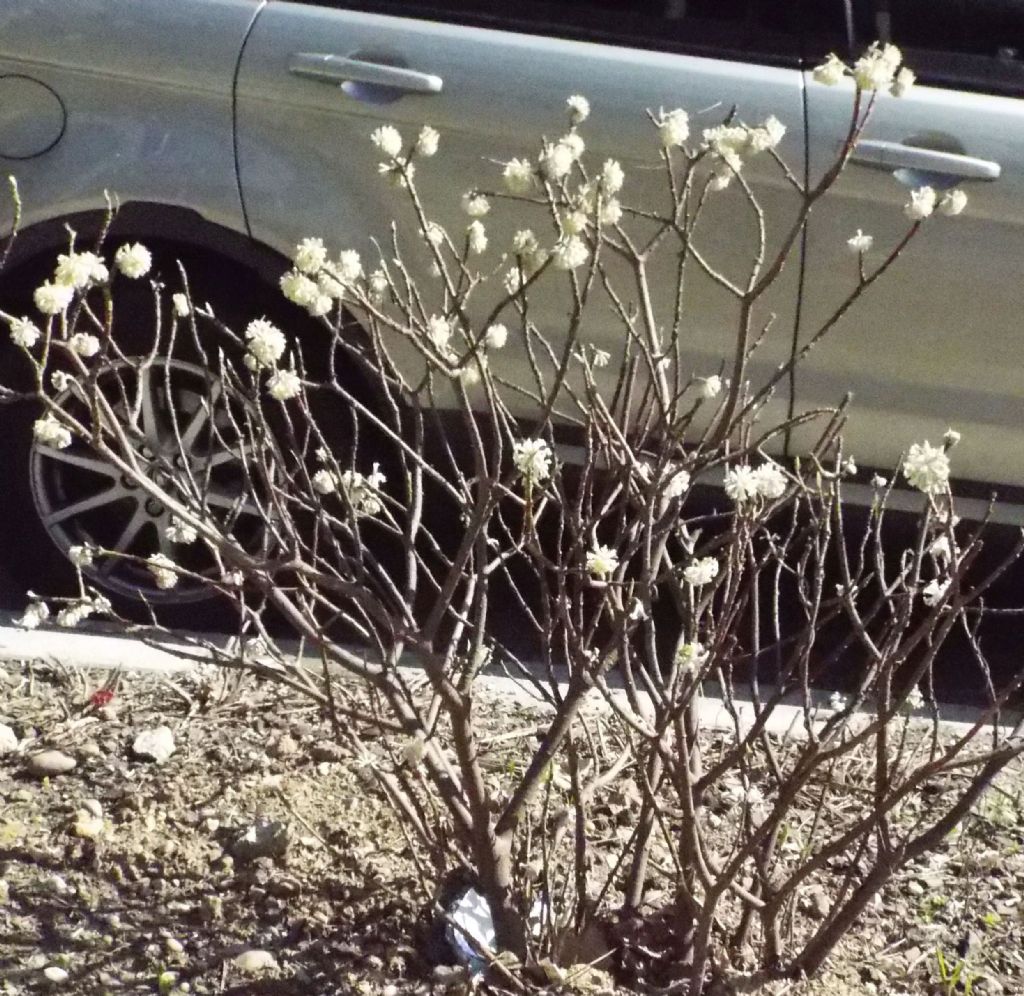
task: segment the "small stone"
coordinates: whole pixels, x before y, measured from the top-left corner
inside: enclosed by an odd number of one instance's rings
[[[805,896],[801,905],[805,913],[817,919],[826,919],[831,909],[831,903],[827,893],[823,887],[815,886]]]
[[[47,750],[30,756],[27,761],[28,772],[38,777],[52,776],[68,772],[76,767],[77,761],[63,752],[56,750]]]
[[[97,818],[102,818],[103,814],[103,809],[101,804],[98,800],[90,798],[83,801],[82,808],[91,815]]]
[[[233,959],[234,965],[243,973],[252,975],[261,973],[265,971],[278,969],[278,965],[275,958],[269,951],[258,949],[250,949],[240,954]]]
[[[6,880],[0,878],[0,906],[4,905],[9,901],[10,893],[9,885]]]
[[[289,842],[289,835],[287,826],[281,822],[264,818],[259,818],[231,842],[230,851],[237,860],[252,861],[262,857],[278,857],[284,854]]]
[[[12,728],[6,724],[0,723],[0,757],[13,752],[17,749],[19,741],[17,736]]]
[[[171,729],[164,724],[153,729],[144,731],[138,734],[133,743],[132,750],[134,755],[140,759],[153,761],[157,764],[164,764],[175,751],[175,742]]]
[[[297,740],[288,734],[283,734],[272,743],[269,749],[270,754],[277,758],[284,758],[295,754],[299,747]]]
[[[69,973],[64,969],[58,966],[55,965],[46,967],[43,971],[43,975],[51,982],[56,983],[64,983],[69,978]]]
[[[168,937],[165,941],[165,945],[169,952],[176,954],[181,954],[184,950],[184,946],[180,941],[172,937]]]
[[[83,808],[75,813],[75,820],[72,826],[72,832],[75,836],[85,839],[96,840],[104,833],[104,822],[102,817],[96,817]]]
[[[345,751],[337,744],[327,740],[322,740],[314,744],[310,749],[310,755],[315,762],[331,762],[336,763],[344,760],[346,756]]]

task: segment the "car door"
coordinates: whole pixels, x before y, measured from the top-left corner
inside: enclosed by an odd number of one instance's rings
[[[891,469],[910,443],[924,439],[938,443],[949,425],[964,436],[951,459],[957,478],[1008,485],[1024,485],[1024,380],[1021,361],[1024,239],[1024,66],[1016,52],[1024,41],[1024,3],[894,0],[861,5],[857,11],[858,50],[875,37],[892,37],[920,81],[901,99],[882,94],[855,158],[828,198],[815,209],[809,225],[801,337],[807,342],[857,281],[857,262],[845,243],[859,228],[875,238],[867,269],[879,264],[910,226],[902,210],[912,187],[928,183],[939,190],[959,185],[969,195],[966,210],[958,217],[933,216],[888,273],[864,295],[797,374],[798,405],[811,407],[854,391],[846,447],[862,465]],[[849,116],[850,88],[807,83],[812,175],[818,175],[835,152]],[[817,40],[818,56],[843,43],[838,35]]]
[[[659,0],[626,6],[606,0],[506,5],[486,0],[389,3],[297,3],[272,0],[259,16],[243,53],[236,95],[239,167],[247,215],[253,236],[286,252],[303,236],[322,235],[333,248],[355,248],[372,257],[371,237],[386,245],[392,217],[407,225],[413,219],[400,193],[377,176],[379,154],[368,138],[381,123],[392,123],[409,143],[424,122],[441,131],[441,150],[435,159],[421,163],[415,179],[432,216],[460,237],[468,219],[459,212],[460,194],[474,187],[500,187],[500,164],[516,156],[535,156],[541,135],[554,139],[567,130],[566,97],[579,93],[590,99],[593,117],[582,128],[592,164],[617,157],[626,170],[625,202],[664,205],[666,193],[655,132],[644,110],[682,106],[691,113],[693,132],[720,123],[731,107],[752,124],[773,113],[788,127],[782,150],[800,171],[804,157],[802,87],[797,40],[761,0],[731,0],[726,4]],[[687,288],[692,337],[688,360],[697,374],[715,373],[735,332],[737,306],[713,282],[696,274]],[[706,255],[732,277],[744,273],[756,249],[756,217],[735,185],[710,202],[703,232]],[[765,375],[789,351],[797,289],[793,266],[764,307],[777,313],[773,336],[752,370]],[[781,172],[765,157],[749,166],[751,182],[764,203],[773,238],[783,231],[797,204]],[[497,205],[486,220],[495,264],[517,228],[544,226],[544,216]],[[615,354],[623,335],[609,307],[600,307],[588,319],[588,339]],[[565,319],[565,300],[541,296],[532,309],[539,326],[555,330]],[[528,376],[526,352],[503,351],[506,376]],[[352,78],[316,71],[325,56],[346,61]],[[654,288],[670,288],[675,259],[666,253],[665,269],[651,274]],[[427,282],[425,251],[409,255],[415,274]]]

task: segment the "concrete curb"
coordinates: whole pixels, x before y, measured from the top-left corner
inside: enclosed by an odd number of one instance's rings
[[[86,630],[63,630],[51,628],[28,630],[13,626],[9,615],[0,614],[0,664],[30,661],[58,662],[69,667],[121,670],[143,673],[185,674],[199,666],[194,660],[185,659],[181,654],[200,655],[196,648],[168,642],[159,646],[139,639]],[[538,695],[527,680],[499,673],[485,673],[479,678],[485,698],[509,701],[517,705],[539,704]],[[806,736],[804,709],[798,701],[783,701],[772,713],[766,727],[767,732],[778,737],[802,739]],[[710,731],[735,732],[736,724],[719,689],[708,683],[701,701],[702,725]],[[941,705],[940,732],[952,737],[965,734],[979,718],[980,711],[966,706]],[[755,720],[755,709],[742,688],[737,690],[734,704],[740,729],[745,732]],[[830,716],[829,691],[820,691],[812,695],[812,723],[818,727]],[[1021,716],[1007,714],[1002,717],[999,734],[1010,736],[1021,721]],[[930,728],[934,719],[924,712],[910,720],[915,727]],[[625,691],[610,680],[612,694],[619,703],[626,705]],[[212,644],[224,645],[226,636],[206,637]],[[607,703],[595,699],[594,709],[611,710]],[[858,714],[850,719],[854,725],[867,719],[866,714]],[[764,686],[761,691],[762,698],[767,698],[773,690]],[[310,659],[310,666],[320,671],[320,661]],[[418,665],[410,661],[410,669],[419,670]],[[1017,728],[1017,739],[1024,734]]]

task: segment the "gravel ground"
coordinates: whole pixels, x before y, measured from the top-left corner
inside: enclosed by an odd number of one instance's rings
[[[213,680],[76,669],[35,662],[0,666],[0,719],[15,735],[0,738],[0,992],[314,994],[359,993],[395,996],[466,990],[460,969],[433,966],[424,892],[401,831],[386,804],[332,743],[329,727],[313,709],[247,677]],[[1012,771],[938,854],[901,874],[835,955],[825,977],[777,986],[764,993],[821,996],[940,993],[936,950],[954,962],[964,951],[976,994],[1024,995],[1024,775]],[[490,709],[493,751],[504,764],[527,740],[506,734],[532,729],[537,716],[520,703]],[[592,993],[615,991],[608,978],[596,975],[575,985]]]

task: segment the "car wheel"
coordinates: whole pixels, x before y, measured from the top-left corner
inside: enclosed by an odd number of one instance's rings
[[[78,576],[67,555],[72,546],[101,546],[139,559],[160,551],[198,574],[212,575],[215,564],[204,543],[176,544],[166,537],[171,515],[80,440],[63,451],[43,446],[33,439],[32,425],[41,412],[35,402],[19,402],[0,409],[0,453],[6,465],[6,485],[0,489],[0,559],[15,591],[1,593],[4,604],[16,609],[28,589],[41,596],[78,594]],[[168,459],[208,476],[207,504],[210,512],[247,547],[259,547],[267,530],[256,508],[242,497],[248,465],[257,455],[245,452],[229,412],[222,408],[212,424],[204,400],[217,387],[206,359],[186,335],[178,335],[171,359],[157,354],[141,376],[132,362],[109,362],[95,386],[117,410],[129,397],[141,412],[137,457],[154,477],[165,472]],[[252,319],[265,314],[273,320],[289,306],[245,267],[211,257],[189,257],[183,247],[148,243],[154,255],[152,278],[165,282],[158,316],[164,329],[168,326],[171,292],[180,283],[177,259],[183,259],[195,302],[211,302],[219,319],[238,332]],[[148,618],[147,602],[167,624],[203,629],[227,621],[222,601],[207,585],[183,579],[171,589],[160,589],[145,564],[125,557],[106,557],[83,569],[84,577],[128,616]],[[158,314],[149,280],[114,279],[114,340],[127,357],[152,353]],[[53,271],[51,257],[4,281],[2,308],[10,314],[33,314],[30,291]],[[5,385],[29,368],[4,334],[0,343],[0,367]],[[86,415],[83,401],[67,391],[53,397]],[[179,413],[178,432],[188,436],[185,455],[179,453],[171,407]]]

